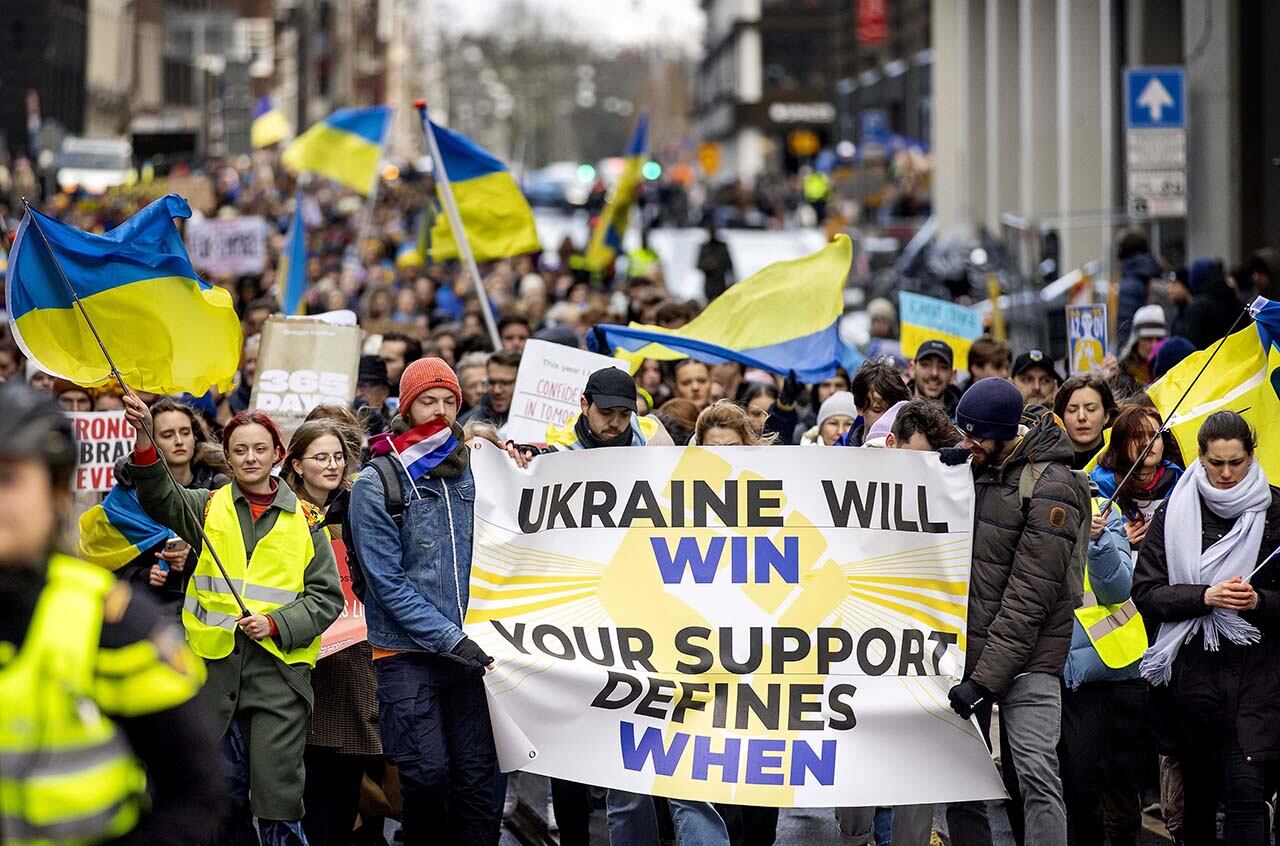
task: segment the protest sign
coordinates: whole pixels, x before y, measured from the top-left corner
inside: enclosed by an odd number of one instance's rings
[[[503,433],[505,437],[524,443],[545,442],[548,425],[563,426],[567,420],[581,411],[580,400],[584,386],[592,373],[599,369],[612,366],[629,373],[628,366],[619,359],[545,341],[529,340],[523,351],[515,385],[509,418]]]
[[[347,562],[347,552],[344,542],[336,539],[331,541],[339,573],[344,599],[344,608],[340,615],[322,635],[319,659],[325,658],[349,647],[367,640],[367,628],[364,605],[353,592],[350,573]]]
[[[982,336],[983,330],[981,315],[973,309],[945,301],[902,291],[899,295],[900,336],[903,355],[909,359],[913,358],[920,344],[931,339],[944,341],[950,345],[954,354],[954,368],[959,371],[966,371],[968,351],[973,341]]]
[[[974,725],[951,712],[946,694],[963,665],[974,494],[968,467],[945,468],[935,454],[911,451],[642,447],[542,455],[520,471],[492,444],[479,443],[472,454],[475,489],[474,542],[466,631],[496,662],[485,680],[501,766],[638,793],[778,807],[871,806],[977,800],[1004,796],[999,777]]]
[[[67,414],[73,425],[79,456],[73,484],[74,492],[101,492],[110,490],[114,485],[114,467],[117,460],[132,453],[137,431],[126,421],[124,410],[97,412],[76,412]]]
[[[1106,304],[1086,304],[1084,305],[1066,305],[1066,314],[1070,373],[1075,374],[1097,370],[1102,367],[1108,344],[1108,331],[1107,308]]]
[[[266,264],[266,223],[261,216],[247,216],[238,218],[192,220],[187,224],[186,237],[190,257],[194,266],[202,272],[216,276],[227,275],[233,276],[262,274]]]
[[[321,404],[350,405],[354,397],[359,354],[360,330],[354,326],[340,326],[316,320],[270,318],[263,327],[256,375],[249,407],[270,412],[287,436],[302,423],[310,410]]]

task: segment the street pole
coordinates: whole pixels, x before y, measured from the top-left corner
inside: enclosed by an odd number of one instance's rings
[[[82,301],[61,266],[56,255],[25,198],[23,203],[27,216],[49,254],[70,297],[89,328],[115,379],[125,393],[136,398],[136,394],[128,387],[90,317]],[[196,514],[185,497],[179,496],[187,516],[198,529],[204,550],[208,550],[222,578],[227,585],[243,616],[248,617],[250,613],[233,583],[204,529],[201,517]],[[162,455],[159,460],[165,468],[167,477],[176,489],[180,487]],[[142,422],[143,428],[153,444],[157,443],[150,424],[144,418]]]
[[[433,174],[440,189],[441,199],[456,243],[465,266],[471,275],[477,295],[482,307],[482,316],[495,351],[501,349],[501,341],[488,297],[464,228],[451,186],[429,118],[425,99],[414,103],[420,114],[430,153],[435,166]]]

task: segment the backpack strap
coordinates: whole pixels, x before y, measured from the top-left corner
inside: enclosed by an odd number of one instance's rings
[[[403,482],[400,469],[396,466],[393,458],[384,455],[376,457],[369,462],[378,474],[384,489],[385,504],[387,511],[398,527],[402,526],[405,503]]]
[[[1027,462],[1022,468],[1019,479],[1019,494],[1024,514],[1028,511],[1035,487],[1038,482],[1051,462]]]

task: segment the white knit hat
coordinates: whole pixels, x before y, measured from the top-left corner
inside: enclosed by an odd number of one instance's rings
[[[1132,323],[1132,334],[1138,338],[1153,338],[1158,339],[1168,337],[1168,332],[1165,314],[1161,306],[1156,303],[1140,307],[1135,313]]]
[[[833,394],[824,401],[820,407],[817,419],[817,423],[819,427],[830,417],[843,414],[853,420],[858,417],[852,392],[842,391]]]

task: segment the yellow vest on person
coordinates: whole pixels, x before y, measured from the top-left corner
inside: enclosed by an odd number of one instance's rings
[[[1099,604],[1091,588],[1087,565],[1084,572],[1082,605],[1075,610],[1075,615],[1091,643],[1106,666],[1115,669],[1124,668],[1139,660],[1148,648],[1147,633],[1141,616],[1131,598],[1122,603],[1107,605]],[[1093,514],[1099,513],[1099,505],[1096,499],[1091,501]]]
[[[257,542],[251,558],[247,554],[233,496],[233,487],[228,485],[212,493],[206,512],[204,528],[210,543],[203,548],[188,586],[183,608],[182,619],[189,643],[198,656],[211,660],[223,658],[233,651],[240,611],[209,550],[215,548],[238,593],[251,613],[266,615],[295,600],[303,593],[305,569],[314,555],[310,524],[301,503],[294,513],[280,509],[271,532]],[[320,637],[287,653],[281,651],[274,638],[268,637],[258,643],[285,663],[315,665],[320,649]]]
[[[121,731],[111,719],[101,713],[94,695],[105,600],[115,584],[115,578],[105,570],[67,556],[56,555],[50,560],[46,581],[24,643],[7,664],[0,664],[0,839],[12,846],[76,846],[119,838],[135,827],[145,803],[146,777]],[[146,700],[146,689],[135,691]]]

